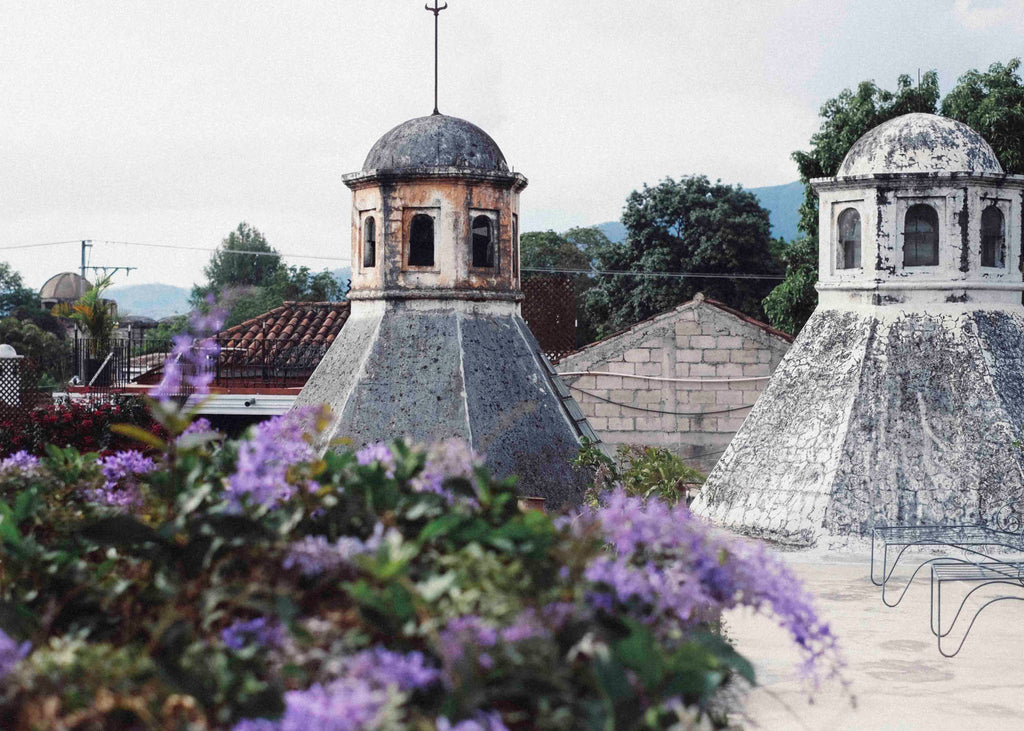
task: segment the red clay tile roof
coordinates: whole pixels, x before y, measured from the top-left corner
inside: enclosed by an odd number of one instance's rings
[[[334,340],[349,317],[350,307],[349,302],[289,302],[249,320],[222,331],[216,337],[226,358],[237,363],[245,357],[262,359],[270,348],[273,352],[275,361],[282,363],[293,363],[298,359],[306,359],[315,351],[322,355]]]

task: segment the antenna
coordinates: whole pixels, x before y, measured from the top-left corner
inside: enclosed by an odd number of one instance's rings
[[[434,104],[433,115],[440,114],[438,110],[438,19],[439,13],[448,7],[447,1],[441,6],[438,5],[438,0],[434,0],[434,8],[429,5],[425,5],[426,10],[433,13],[435,21],[434,76]]]

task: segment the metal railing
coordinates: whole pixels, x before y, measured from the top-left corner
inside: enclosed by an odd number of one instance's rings
[[[219,355],[209,359],[209,369],[213,374],[213,385],[223,387],[293,387],[303,385],[325,354],[330,344],[298,338],[252,339],[233,338],[213,338],[219,346]],[[101,392],[159,383],[163,374],[163,364],[173,351],[170,339],[113,339],[105,343],[86,337],[79,336],[73,341],[71,371],[77,375],[79,384]],[[186,358],[177,358],[186,374],[196,369]]]

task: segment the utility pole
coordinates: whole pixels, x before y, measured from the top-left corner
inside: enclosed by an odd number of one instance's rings
[[[87,266],[86,261],[86,249],[92,246],[91,240],[82,240],[81,245],[81,261],[80,268],[79,297],[83,296],[85,293],[85,278]]]

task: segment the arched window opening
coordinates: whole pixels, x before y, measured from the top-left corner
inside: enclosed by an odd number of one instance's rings
[[[413,266],[434,266],[434,222],[431,216],[424,214],[418,214],[412,217],[410,229],[408,265]]]
[[[861,268],[861,224],[859,212],[852,208],[847,208],[841,212],[838,219],[839,243],[841,259],[839,268],[846,269]]]
[[[1005,226],[1004,217],[1000,209],[993,204],[983,211],[981,219],[981,267],[1005,268]]]
[[[904,236],[904,267],[937,266],[939,262],[938,241],[938,216],[934,208],[925,204],[917,204],[909,207],[905,215]]]
[[[478,215],[472,219],[472,267],[477,268],[492,268],[494,264],[493,229],[491,219],[485,215]]]
[[[371,268],[375,267],[376,255],[376,243],[375,220],[372,216],[366,218],[364,222],[364,235],[362,265],[365,268]]]

